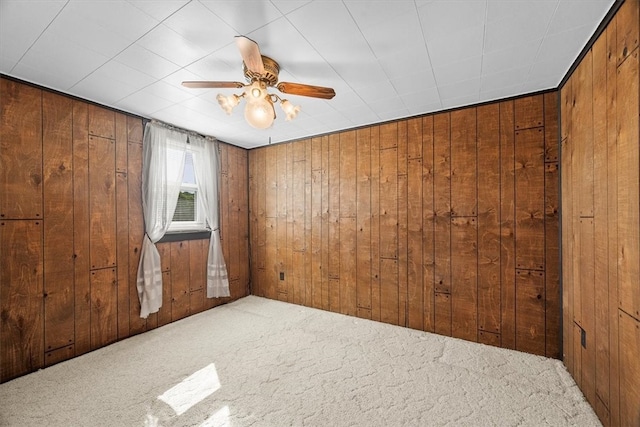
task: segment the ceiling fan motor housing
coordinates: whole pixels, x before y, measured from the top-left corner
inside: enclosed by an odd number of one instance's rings
[[[265,73],[264,75],[261,75],[252,71],[248,69],[245,63],[243,61],[243,70],[246,80],[250,83],[256,80],[261,80],[265,82],[268,86],[275,86],[278,81],[279,65],[276,61],[269,57],[261,55],[264,67]]]

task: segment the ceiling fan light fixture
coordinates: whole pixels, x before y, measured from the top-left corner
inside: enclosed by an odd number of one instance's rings
[[[245,108],[245,120],[253,127],[259,129],[266,129],[272,126],[273,123],[276,116],[273,104],[267,96],[266,98],[259,99],[252,102],[247,102]]]
[[[219,104],[224,111],[229,115],[230,115],[234,107],[238,105],[240,97],[237,95],[233,94],[227,97],[219,93],[216,98]]]
[[[300,106],[295,106],[289,101],[285,99],[281,100],[281,107],[284,112],[286,115],[286,121],[289,121],[295,118],[298,114],[301,108]]]

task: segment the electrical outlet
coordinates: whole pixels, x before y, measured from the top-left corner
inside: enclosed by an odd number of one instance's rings
[[[280,272],[279,275],[279,277],[281,281],[285,280],[285,276],[284,272]]]

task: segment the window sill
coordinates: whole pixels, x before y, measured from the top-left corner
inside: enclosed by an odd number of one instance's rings
[[[210,239],[211,234],[211,230],[196,230],[194,231],[180,231],[168,232],[157,242],[160,243],[171,242],[191,240],[195,240]]]

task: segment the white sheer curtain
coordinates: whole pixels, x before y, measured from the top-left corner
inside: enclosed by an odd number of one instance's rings
[[[143,240],[140,260],[137,277],[137,287],[141,308],[140,318],[147,318],[150,313],[157,312],[162,305],[162,273],[159,254],[154,244],[163,237],[171,223],[177,202],[182,180],[187,143],[187,135],[159,124],[151,122],[146,124],[143,145],[142,195],[143,213],[145,225],[145,235]]]
[[[198,191],[198,202],[202,203],[211,232],[207,264],[207,298],[230,296],[228,277],[220,240],[218,195],[219,167],[218,144],[213,141],[208,141],[204,138],[190,135],[189,140],[192,149],[196,154],[194,158],[194,169]]]

